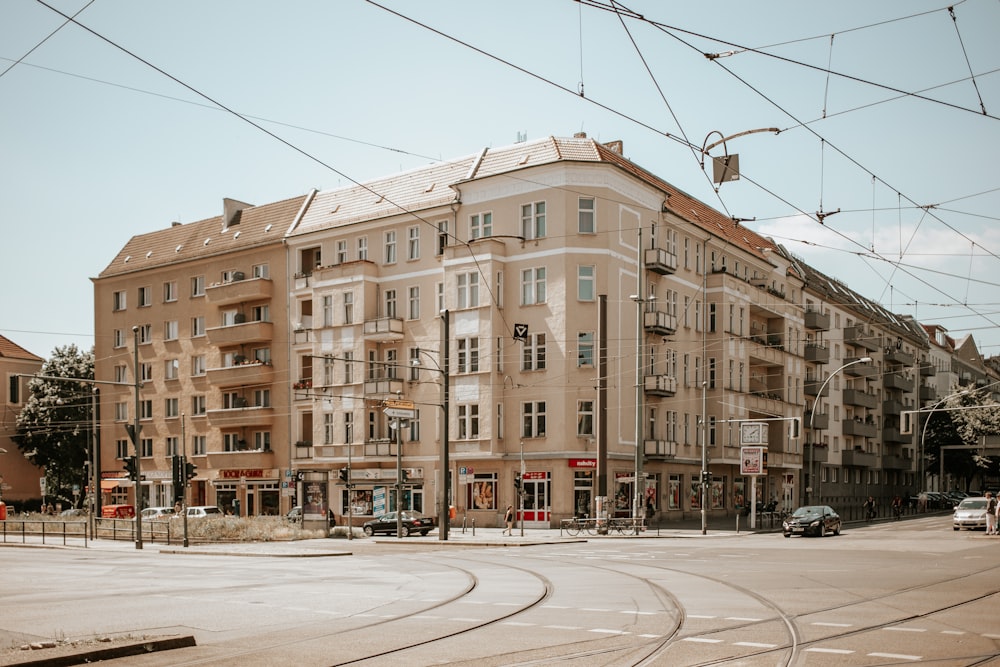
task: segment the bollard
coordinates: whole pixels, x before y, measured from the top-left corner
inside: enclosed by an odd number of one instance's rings
[[[472,520],[472,536],[475,537],[476,522],[475,517]]]
[[[736,533],[739,534],[740,530],[740,513],[738,510],[736,513]]]

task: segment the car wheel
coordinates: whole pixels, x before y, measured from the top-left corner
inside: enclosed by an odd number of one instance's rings
[[[789,533],[784,533],[784,537],[786,538],[790,538],[791,534]]]
[[[818,535],[821,538],[826,536],[827,535],[827,531],[826,527],[825,522],[821,523],[819,528]]]
[[[371,537],[374,535],[374,530],[372,526],[365,526],[363,530],[366,536]]]
[[[957,526],[954,526],[953,529],[954,531],[958,531],[961,529]]]
[[[838,524],[834,530],[833,532],[835,536],[839,536],[841,532],[841,528],[842,528],[841,524]]]
[[[431,531],[427,530],[424,530],[419,533],[423,536],[425,536]]]
[[[404,538],[409,536],[410,534],[410,529],[408,526],[404,525],[401,529],[401,534]]]

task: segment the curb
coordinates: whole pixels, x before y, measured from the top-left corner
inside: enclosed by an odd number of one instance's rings
[[[18,667],[37,666],[56,667],[71,666],[140,655],[167,650],[197,646],[193,636],[188,635],[152,640],[148,640],[107,648],[98,648],[60,656],[44,656],[44,649],[31,652],[32,658],[26,661],[5,663],[9,667]]]

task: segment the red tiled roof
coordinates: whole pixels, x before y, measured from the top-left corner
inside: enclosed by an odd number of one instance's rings
[[[44,359],[26,350],[4,336],[0,335],[0,357],[5,358],[25,360],[42,362]]]

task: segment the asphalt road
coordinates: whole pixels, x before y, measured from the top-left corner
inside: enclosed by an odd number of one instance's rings
[[[4,571],[0,599],[0,648],[37,639],[79,638],[106,635],[138,638],[191,634],[198,645],[110,662],[132,665],[432,665],[537,665],[563,663],[586,665],[1000,665],[1000,537],[951,529],[949,515],[847,528],[840,537],[784,539],[780,534],[691,531],[654,537],[571,539],[550,531],[511,541],[484,530],[475,538],[442,543],[433,539],[323,540],[295,546],[249,548],[238,556],[234,547],[192,550],[95,546],[88,548],[0,548]]]

